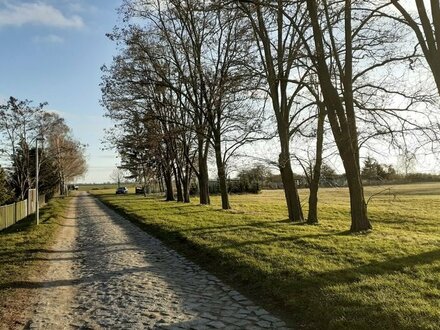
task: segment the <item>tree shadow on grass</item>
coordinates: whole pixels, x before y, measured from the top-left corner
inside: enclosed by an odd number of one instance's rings
[[[190,256],[231,284],[237,286],[252,297],[263,300],[268,309],[281,310],[293,317],[297,325],[305,325],[305,328],[318,329],[324,328],[365,329],[414,329],[414,324],[421,320],[418,314],[419,319],[412,313],[400,315],[398,309],[387,309],[387,300],[368,302],[367,296],[376,293],[383,298],[380,288],[372,288],[373,292],[366,290],[351,297],[330,291],[327,289],[346,287],[346,292],[352,292],[357,284],[368,278],[377,278],[379,282],[389,274],[391,281],[397,281],[393,275],[405,274],[412,277],[411,273],[419,266],[431,264],[440,260],[440,249],[409,256],[378,262],[373,262],[359,266],[332,271],[317,271],[309,273],[296,273],[280,265],[276,266],[268,273],[250,263],[238,258],[229,258],[217,249],[211,249],[204,246]],[[241,247],[252,244],[264,244],[271,246],[273,242],[292,241],[292,236],[268,241],[251,241],[238,244],[222,245],[221,248],[232,247]],[[406,305],[405,297],[399,297],[397,304]],[[300,237],[294,238],[298,246],[304,245]],[[383,289],[387,290],[388,281],[383,281]],[[339,319],[339,325],[334,325],[335,319]],[[390,295],[389,300],[397,299]],[[220,263],[222,268],[217,268]],[[215,264],[210,260],[216,260]],[[437,305],[433,301],[432,306]],[[422,318],[428,318],[427,314]],[[418,277],[417,280],[424,281]],[[312,237],[315,235],[306,235]]]
[[[238,258],[224,252],[224,248],[238,246],[242,248],[252,244],[272,246],[274,242],[294,242],[299,248],[306,243],[301,239],[353,235],[348,231],[337,231],[326,234],[309,234],[292,237],[282,237],[277,239],[246,241],[238,243],[228,243],[219,247],[211,247],[198,240],[194,242],[186,235],[192,232],[196,235],[247,229],[251,230],[277,227],[291,224],[287,219],[276,221],[257,221],[234,225],[200,227],[181,230],[168,229],[159,224],[149,223],[119,208],[118,212],[124,215],[137,225],[160,239],[166,244],[217,275],[273,311],[281,311],[288,317],[293,318],[298,326],[308,328],[329,328],[337,318],[342,328],[373,329],[391,328],[400,329],[410,329],[408,319],[418,323],[421,319],[412,314],[398,315],[396,309],[387,309],[386,299],[393,299],[385,296],[385,303],[378,300],[373,302],[362,299],[369,296],[369,291],[350,298],[336,292],[332,292],[330,288],[347,286],[347,290],[370,277],[377,277],[379,281],[388,275],[408,274],[408,271],[422,265],[427,265],[440,260],[440,249],[409,256],[390,259],[336,270],[295,273],[287,268],[273,269],[267,271],[254,265],[244,258]],[[405,304],[403,296],[400,304]],[[164,210],[159,206],[156,210]],[[172,207],[182,207],[180,204]]]
[[[169,230],[157,224],[145,223],[141,220],[129,216],[132,221],[142,228],[160,239],[169,246],[175,249],[212,272],[218,275],[228,283],[234,286],[263,304],[272,311],[283,311],[283,315],[294,319],[296,324],[308,328],[329,328],[336,318],[340,318],[340,326],[347,328],[371,329],[388,328],[410,329],[404,319],[408,320],[415,316],[407,314],[401,317],[393,309],[387,309],[383,302],[377,301],[372,303],[363,301],[362,295],[350,300],[342,295],[328,293],[327,288],[337,286],[350,286],[360,282],[366,277],[382,277],[406,272],[410,269],[422,265],[430,264],[440,260],[440,250],[435,250],[414,255],[375,262],[353,267],[331,271],[319,271],[297,274],[285,268],[273,269],[268,273],[263,268],[255,267],[244,258],[231,258],[223,249],[234,247],[241,248],[254,244],[262,244],[270,247],[276,242],[294,242],[296,246],[301,247],[308,243],[303,240],[309,238],[321,238],[335,236],[348,236],[352,235],[349,231],[333,232],[326,234],[308,234],[264,240],[257,240],[226,244],[214,248],[188,239],[185,233],[193,232],[197,235],[246,229],[265,228],[270,228],[288,223],[285,219],[277,222],[255,222],[236,225],[201,227],[178,231]],[[374,319],[368,316],[374,314]],[[416,317],[413,322],[418,322]]]
[[[360,266],[332,271],[314,272],[293,285],[292,293],[300,298],[302,304],[295,304],[297,308],[312,317],[310,310],[320,315],[325,321],[326,326],[334,322],[334,318],[346,318],[340,324],[348,328],[379,329],[393,328],[398,329],[416,329],[415,324],[428,318],[429,314],[415,316],[413,312],[403,315],[396,307],[388,309],[391,304],[404,305],[408,303],[405,297],[399,297],[397,302],[392,300],[397,299],[391,295],[384,300],[381,291],[394,290],[388,281],[392,281],[392,285],[402,286],[398,279],[401,275],[416,278],[415,269],[419,266],[428,265],[440,260],[440,249],[414,255],[390,259],[385,261],[373,262]],[[376,279],[379,283],[389,275],[393,275],[382,282],[383,287],[360,288],[356,286],[366,279]],[[328,290],[328,288],[340,288],[346,286],[345,293],[351,292],[351,298]],[[370,299],[367,297],[378,294],[382,301]],[[409,296],[413,295],[410,288],[401,287],[403,291],[407,291]],[[288,279],[284,279],[288,288],[292,283]],[[415,280],[423,282],[422,277]],[[437,304],[432,302],[432,306]],[[356,294],[352,293],[357,290]]]

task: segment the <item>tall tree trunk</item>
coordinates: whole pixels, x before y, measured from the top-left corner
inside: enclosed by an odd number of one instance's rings
[[[317,209],[318,201],[318,194],[319,184],[315,181],[314,177],[310,184],[309,190],[310,192],[308,203],[309,205],[307,224],[313,225],[314,224],[318,224],[318,213]]]
[[[215,141],[214,142],[214,146],[216,161],[218,176],[219,183],[221,196],[222,205],[222,209],[230,209],[231,207],[229,201],[229,197],[227,188],[227,184],[225,166],[223,160],[220,139],[220,134],[215,134],[214,137]]]
[[[166,201],[174,201],[174,195],[172,181],[172,172],[169,165],[164,170],[164,178],[166,190]]]
[[[296,183],[292,169],[291,164],[289,148],[289,138],[285,131],[279,130],[280,141],[281,145],[281,152],[279,156],[279,166],[281,177],[283,183],[285,196],[288,210],[288,214],[289,218],[292,222],[301,222],[305,220],[303,214],[300,200]]]
[[[318,105],[319,108],[317,129],[316,152],[316,157],[311,180],[310,179],[310,184],[309,207],[307,221],[308,224],[318,224],[318,213],[317,209],[318,203],[318,194],[320,178],[321,174],[322,158],[323,149],[324,127],[325,111],[325,107],[321,102]]]
[[[280,154],[279,163],[281,177],[284,188],[285,197],[288,209],[288,213],[289,219],[293,222],[300,222],[304,221],[303,213],[296,184],[291,166],[290,161],[285,161],[286,157]]]
[[[159,192],[161,192],[161,193],[165,191],[164,182],[164,174],[160,175],[158,178],[159,188]]]
[[[350,231],[355,232],[365,231],[372,229],[372,227],[368,219],[367,212],[367,205],[366,205],[361,177],[359,173],[358,168],[354,160],[348,160],[344,162],[344,166],[346,171],[347,177],[347,182],[349,187],[350,197],[351,214],[352,220]]]
[[[175,164],[173,164],[173,171],[175,179],[176,189],[177,201],[179,202],[183,202],[183,193],[182,189],[181,178],[179,174]]]
[[[439,95],[440,95],[440,64],[438,58],[439,60],[440,54],[440,49],[437,52],[438,54],[435,60],[431,60],[431,63],[429,63],[436,83]],[[440,47],[440,39],[438,42]]]
[[[145,166],[146,165],[142,165],[142,179],[143,181],[142,185],[143,193],[144,197],[147,197],[147,172]]]
[[[186,203],[190,203],[190,185],[189,181],[186,177],[182,180],[183,194],[183,202]]]
[[[190,203],[190,190],[191,170],[191,166],[187,163],[186,163],[184,171],[182,168],[178,168],[179,174],[181,181],[183,193],[183,202],[186,203]]]
[[[62,175],[60,179],[59,190],[60,195],[64,196],[66,193],[65,189],[65,185],[64,176]]]
[[[205,152],[205,147],[206,140],[202,137],[201,139],[199,136],[198,147],[198,167],[199,172],[198,179],[199,186],[200,204],[205,205],[210,204],[209,189],[209,179],[207,161],[207,155]]]

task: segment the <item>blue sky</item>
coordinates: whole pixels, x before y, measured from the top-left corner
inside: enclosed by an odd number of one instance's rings
[[[115,168],[118,162],[115,153],[111,151],[103,151],[101,142],[104,138],[104,129],[112,126],[111,122],[103,117],[104,111],[99,103],[101,96],[99,85],[101,80],[100,67],[104,64],[109,64],[116,51],[114,43],[107,39],[105,34],[112,31],[113,27],[118,21],[116,9],[121,5],[121,0],[0,0],[0,100],[13,96],[20,99],[30,99],[36,103],[48,101],[48,110],[55,111],[65,118],[77,139],[88,145],[87,152],[89,170],[81,182],[104,182],[110,180],[110,174]],[[253,155],[258,151],[265,156],[272,151],[276,153],[277,148],[271,143],[270,146],[252,146]],[[424,165],[423,171],[438,172],[435,161],[420,162]],[[338,159],[333,166],[341,169]]]
[[[1,46],[0,61],[0,98],[4,99],[10,96],[32,100],[36,103],[46,101],[50,104],[46,109],[60,113],[66,120],[76,138],[88,145],[87,151],[89,170],[82,182],[104,182],[109,180],[109,174],[115,167],[117,160],[114,153],[110,151],[102,151],[101,141],[104,137],[103,129],[112,125],[103,117],[104,111],[99,103],[101,95],[99,86],[101,74],[100,67],[111,62],[112,57],[116,52],[114,44],[106,38],[105,33],[111,32],[118,19],[116,11],[122,0],[42,0],[38,1],[0,0],[0,42]]]

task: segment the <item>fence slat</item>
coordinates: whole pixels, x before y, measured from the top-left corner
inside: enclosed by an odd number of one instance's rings
[[[1,207],[0,208],[0,230],[2,230],[6,228],[7,227],[7,223],[6,208],[7,207],[3,206]]]

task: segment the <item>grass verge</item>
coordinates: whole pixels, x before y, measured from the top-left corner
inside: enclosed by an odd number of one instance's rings
[[[14,288],[12,284],[24,280],[29,273],[39,266],[38,259],[41,253],[52,244],[54,238],[57,231],[60,227],[61,218],[64,214],[70,198],[54,198],[45,206],[40,211],[40,225],[35,225],[35,215],[31,215],[12,226],[0,232],[0,301],[3,303],[10,300],[11,296],[14,292]],[[10,306],[3,305],[2,308],[6,309]]]
[[[165,202],[158,197],[145,198],[133,195],[115,196],[113,191],[99,191],[93,192],[103,201],[173,248],[189,257],[268,308],[289,317],[297,328],[316,329],[440,329],[440,184],[392,186],[388,193],[375,196],[369,203],[369,213],[375,230],[365,236],[348,234],[349,222],[348,194],[346,189],[322,189],[320,195],[320,226],[311,226],[288,223],[282,191],[266,191],[258,195],[231,195],[232,210],[222,211],[218,197],[213,197],[211,206],[197,206],[197,200],[189,204]],[[368,187],[365,193],[369,196],[388,187]],[[306,191],[301,191],[301,198],[306,200]]]

